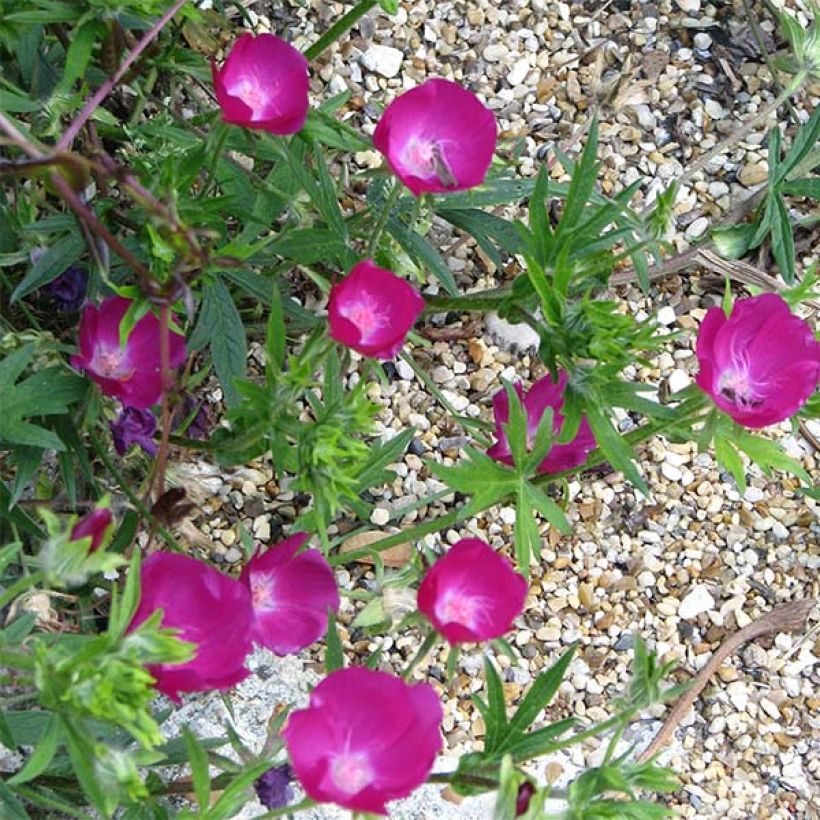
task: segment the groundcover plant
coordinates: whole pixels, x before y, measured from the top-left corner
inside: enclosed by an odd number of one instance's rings
[[[750,464],[791,474],[796,492],[817,498],[811,475],[762,429],[790,420],[796,429],[819,414],[820,344],[805,311],[818,298],[814,268],[800,269],[787,205],[816,198],[820,109],[795,128],[769,132],[769,181],[734,223],[714,226],[713,247],[730,259],[767,244],[778,268],[763,294],[726,291],[696,332],[697,381],[658,400],[655,389],[624,374],[670,341],[656,317],[633,314],[611,289],[628,266],[644,290],[673,249],[667,241],[679,180],[640,210],[631,206],[642,182],[605,195],[598,185],[598,121],[590,115],[571,156],[556,147],[533,178],[516,173],[521,148],[500,134],[492,109],[467,86],[439,76],[380,101],[372,138],[348,122],[349,93],[319,98],[310,82],[317,60],[368,13],[396,14],[397,0],[361,0],[301,51],[286,32],[258,32],[242,3],[150,0],[0,0],[0,335],[1,743],[20,757],[0,774],[1,817],[230,818],[256,797],[273,818],[331,803],[357,814],[390,814],[390,803],[431,782],[462,796],[495,793],[495,818],[656,818],[672,815],[661,795],[677,790],[676,774],[622,738],[635,717],[682,697],[689,688],[636,637],[630,677],[598,723],[560,712],[554,702],[577,648],[569,644],[521,694],[509,695],[498,668],[517,661],[516,635],[546,534],[568,535],[569,482],[604,466],[648,496],[637,448],[659,435],[713,454],[742,491]],[[190,451],[227,468],[263,461],[300,499],[299,512],[282,533],[240,532],[235,573],[216,566],[183,533],[197,503],[174,472]],[[490,313],[532,329],[545,374],[529,385],[514,374],[487,394],[487,418],[464,414],[407,352],[427,343],[418,330],[432,316],[444,340],[453,315]],[[323,641],[324,676],[302,704],[271,703],[263,748],[249,749],[229,723],[223,737],[166,736],[162,723],[192,693],[220,692],[230,712],[231,690],[250,675],[249,658],[260,647],[282,656],[298,653]],[[415,437],[414,426],[381,427],[373,392],[397,361],[413,369],[466,435],[457,457],[425,462],[441,490],[384,516],[370,491],[386,482]],[[441,768],[443,700],[459,687],[459,666],[467,656],[483,659],[483,693],[470,692],[485,734],[456,764]],[[820,36],[783,11],[777,18],[787,52],[774,67],[782,93],[756,123],[820,80]],[[508,280],[497,287],[464,291],[447,262],[441,231],[463,234]],[[527,764],[592,738],[603,739],[601,759],[560,789],[536,779]],[[378,647],[364,659],[351,652],[340,595],[364,602],[352,625],[371,637],[412,636],[413,650],[397,670]],[[505,544],[475,532],[432,548],[424,536],[444,533],[501,504],[515,508],[514,526]],[[337,571],[362,560],[374,565],[370,585],[339,590]],[[345,156],[374,148],[383,161],[368,172],[352,171]],[[399,544],[414,546],[396,573],[385,568],[384,553]],[[437,647],[447,646],[447,668],[433,675],[425,661]],[[810,600],[756,634],[806,618]],[[408,515],[443,499],[446,513],[414,522]],[[392,520],[402,529],[371,539],[371,526]]]

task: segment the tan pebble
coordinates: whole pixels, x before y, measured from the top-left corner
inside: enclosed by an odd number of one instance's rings
[[[562,764],[555,762],[551,762],[546,766],[545,775],[547,783],[551,784],[557,781],[560,776],[562,775],[564,770]]]
[[[615,612],[607,612],[595,621],[595,626],[600,630],[608,630],[615,622]]]
[[[720,666],[717,672],[722,681],[727,683],[738,680],[739,676],[738,670],[732,666]]]
[[[468,352],[471,359],[475,364],[480,365],[486,352],[486,347],[483,341],[479,339],[470,339],[468,343]]]
[[[578,598],[582,606],[583,606],[589,609],[593,606],[594,602],[593,589],[591,585],[587,583],[580,583],[578,590]]]
[[[235,543],[236,539],[236,533],[232,530],[226,530],[222,532],[220,539],[224,545],[229,547]]]
[[[751,162],[744,166],[738,175],[738,181],[743,185],[747,187],[752,187],[764,183],[768,177],[768,165],[764,162]]]
[[[442,797],[445,801],[453,804],[458,805],[462,802],[464,798],[456,792],[454,790],[451,786],[448,786],[440,792]]]
[[[472,732],[475,737],[483,737],[486,733],[486,728],[485,723],[483,718],[479,717],[474,722],[472,725]]]
[[[553,565],[554,569],[558,570],[563,569],[570,565],[571,561],[570,557],[564,556],[559,556],[555,561]]]

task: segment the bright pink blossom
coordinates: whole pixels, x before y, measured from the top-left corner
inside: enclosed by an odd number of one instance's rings
[[[308,62],[301,53],[287,42],[269,33],[256,36],[247,33],[240,36],[230,51],[223,66],[219,68],[212,62],[213,83],[224,121],[249,128],[264,130],[274,134],[286,135],[298,132],[304,125],[309,107],[308,90]]]
[[[77,541],[87,537],[91,538],[89,552],[93,552],[100,548],[113,522],[112,512],[106,508],[96,508],[78,521],[73,527],[70,534],[70,541]]]
[[[527,424],[528,449],[532,446],[541,418],[548,407],[553,409],[553,434],[559,433],[564,420],[561,410],[563,406],[563,396],[568,380],[566,372],[560,370],[558,383],[554,383],[549,374],[536,381],[525,394],[520,384],[515,384],[515,389],[522,403],[526,414]],[[538,467],[538,473],[554,473],[573,468],[584,463],[589,452],[596,447],[596,443],[586,417],[582,417],[578,431],[573,440],[565,444],[554,444]],[[506,390],[502,389],[495,394],[493,398],[497,442],[487,450],[487,455],[500,462],[512,465],[513,460],[504,425],[509,421],[509,400]]]
[[[430,79],[421,85],[400,95],[385,110],[373,135],[374,146],[385,156],[392,170],[414,195],[449,192],[472,188],[482,183],[490,166],[495,149],[497,129],[494,116],[473,93],[450,81],[442,79]]]
[[[331,337],[366,356],[384,360],[392,358],[401,348],[409,331],[424,308],[424,300],[414,287],[390,271],[379,267],[370,259],[358,262],[343,280],[332,287],[329,298],[328,312]]]
[[[439,728],[444,714],[434,689],[427,684],[409,685],[400,679],[384,672],[352,667],[332,672],[312,691],[308,708],[292,713],[282,734],[296,775],[309,797],[320,802],[331,802],[354,811],[387,814],[386,802],[407,796],[426,780],[442,744]]]
[[[253,631],[254,640],[280,656],[295,653],[315,641],[325,633],[328,621],[328,610],[337,611],[340,601],[332,569],[322,554],[314,548],[297,553],[309,537],[306,533],[296,533],[263,554],[257,554],[243,570],[240,580],[249,589],[255,617]]]
[[[511,629],[513,620],[522,612],[528,588],[525,579],[514,570],[509,560],[495,552],[490,546],[480,539],[469,538],[460,540],[428,570],[419,587],[418,594],[418,608],[450,643],[485,641],[499,637]]]
[[[72,366],[82,370],[99,385],[103,393],[120,399],[124,405],[144,409],[158,402],[162,394],[162,377],[160,365],[160,322],[151,311],[144,315],[135,325],[128,336],[125,346],[121,347],[119,331],[121,321],[132,302],[116,295],[103,301],[99,307],[88,303],[83,309],[79,332],[79,353],[71,358]],[[186,359],[185,338],[171,329],[169,365],[172,369],[180,366]]]
[[[149,670],[156,679],[156,688],[178,702],[180,692],[226,690],[249,676],[244,662],[252,647],[253,613],[248,590],[244,585],[201,561],[183,555],[158,552],[148,557],[142,565],[140,603],[128,630],[133,630],[157,610],[163,610],[162,626],[179,630],[178,638],[196,644],[196,655],[184,664],[150,666]]]
[[[701,326],[697,341],[697,355],[700,367],[696,380],[699,387],[712,397],[717,406],[739,423],[749,428],[761,428],[784,420],[795,414],[811,396],[820,381],[820,346],[807,322],[794,315],[783,298],[773,293],[736,301],[728,320],[721,308],[710,308]]]

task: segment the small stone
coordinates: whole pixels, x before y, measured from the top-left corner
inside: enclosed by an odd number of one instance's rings
[[[373,511],[370,519],[372,523],[378,526],[384,526],[390,521],[390,511],[383,507],[376,507]]]
[[[236,533],[232,530],[224,530],[221,534],[220,539],[223,544],[227,547],[231,546],[235,543],[236,539]]]
[[[693,40],[695,47],[699,49],[705,50],[709,49],[712,43],[712,38],[707,32],[699,32],[694,36]]]
[[[496,43],[487,46],[483,51],[482,55],[487,62],[499,62],[507,56],[509,52],[507,46],[502,43]]]
[[[682,471],[677,467],[671,464],[664,462],[661,466],[661,472],[666,479],[673,482],[678,482],[682,479],[683,475]]]
[[[242,551],[236,547],[232,547],[226,551],[223,557],[226,563],[236,563],[240,561],[242,557]]]
[[[694,618],[701,614],[714,610],[715,606],[715,602],[705,585],[695,585],[683,599],[680,604],[678,611],[678,616],[683,620],[689,620]]]
[[[687,373],[680,369],[675,369],[670,375],[667,381],[667,385],[669,389],[670,393],[674,394],[684,389],[690,385],[691,380]]]
[[[382,45],[374,44],[369,47],[361,57],[361,61],[365,68],[387,78],[395,77],[401,69],[404,57],[403,52],[398,49]]]
[[[657,320],[659,324],[666,326],[674,324],[676,320],[675,308],[667,305],[660,309],[657,314]]]
[[[701,0],[675,0],[676,5],[684,12],[688,14],[694,14],[700,11],[701,5]]]
[[[768,175],[768,167],[766,163],[762,162],[751,162],[744,166],[738,175],[738,181],[743,185],[747,187],[752,187],[766,182]]]
[[[509,71],[506,78],[508,83],[512,88],[523,83],[529,72],[530,67],[528,60],[525,58],[516,62]]]
[[[698,238],[704,234],[708,229],[709,225],[709,221],[707,217],[703,216],[696,219],[688,226],[685,233],[687,237],[691,239]]]

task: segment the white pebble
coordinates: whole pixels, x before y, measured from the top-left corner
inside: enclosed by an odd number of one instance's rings
[[[705,585],[696,585],[692,589],[683,599],[680,604],[678,611],[678,615],[681,619],[686,620],[692,619],[703,613],[713,610],[715,606],[715,602]]]
[[[398,49],[383,45],[373,44],[362,54],[361,61],[365,68],[387,78],[395,77],[401,69],[404,53]]]
[[[690,385],[691,381],[687,373],[680,369],[675,369],[670,375],[667,382],[670,393],[674,394],[684,389]]]
[[[378,526],[383,526],[387,524],[390,518],[390,513],[385,507],[375,507],[370,518],[372,523]]]

